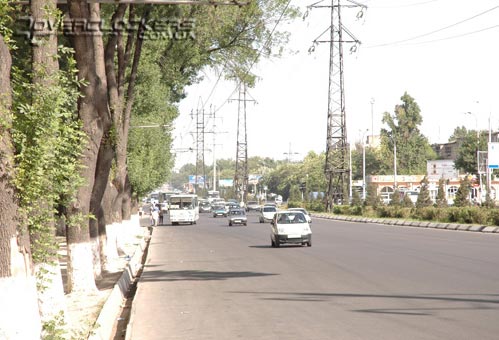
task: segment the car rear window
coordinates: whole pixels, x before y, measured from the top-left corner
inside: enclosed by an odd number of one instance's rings
[[[263,210],[265,212],[276,212],[276,208],[274,207],[266,206],[268,207],[264,207]]]
[[[278,216],[277,221],[280,224],[288,224],[301,223],[305,223],[306,219],[303,213],[285,213]]]

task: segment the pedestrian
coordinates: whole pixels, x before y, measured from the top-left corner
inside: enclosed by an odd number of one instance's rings
[[[154,208],[151,214],[151,218],[152,226],[156,226],[158,225],[159,215],[159,208],[158,210],[156,206],[156,208]]]

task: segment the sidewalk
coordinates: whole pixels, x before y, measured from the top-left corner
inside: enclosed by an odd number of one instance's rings
[[[149,218],[146,225],[137,215],[133,215],[131,220],[119,224],[107,226],[108,242],[117,242],[120,252],[119,258],[113,259],[114,271],[103,271],[101,277],[95,281],[98,289],[97,294],[79,293],[67,293],[67,247],[65,237],[57,237],[60,245],[59,257],[67,307],[69,329],[73,337],[77,335],[77,339],[113,339],[115,335],[118,340],[123,337],[116,333],[121,328],[120,323],[126,323],[124,319],[119,316],[123,313],[122,308],[126,308],[126,298],[134,282],[136,276],[141,268],[142,258],[150,236],[150,230],[148,226]]]

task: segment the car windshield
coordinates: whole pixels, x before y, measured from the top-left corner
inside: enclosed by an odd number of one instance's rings
[[[271,206],[266,206],[263,208],[263,212],[276,212],[276,208]]]
[[[216,210],[224,210],[225,208],[226,207],[221,205],[217,205],[213,208]]]
[[[231,215],[244,215],[244,212],[241,210],[231,210]]]
[[[277,218],[277,222],[280,224],[287,224],[302,223],[306,223],[306,219],[303,213],[282,213],[284,214],[280,214]]]

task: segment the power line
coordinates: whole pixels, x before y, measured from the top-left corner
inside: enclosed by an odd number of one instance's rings
[[[397,41],[392,42],[369,46],[365,46],[365,48],[371,48],[382,47],[401,44],[407,42],[414,40],[434,34],[445,30],[459,25],[466,22],[477,18],[499,8],[499,5],[498,5],[472,16],[449,25],[429,32],[409,38]]]

